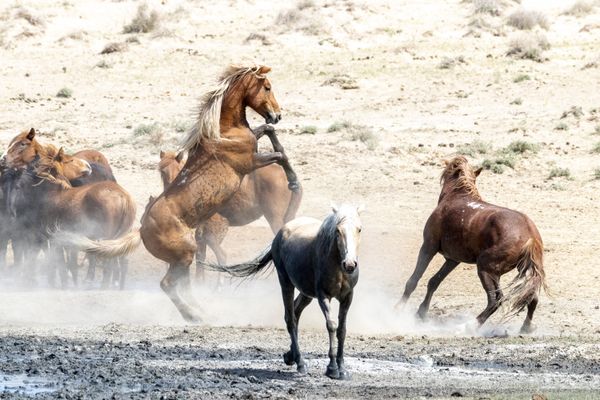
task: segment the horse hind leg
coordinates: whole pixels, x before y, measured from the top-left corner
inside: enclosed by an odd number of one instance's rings
[[[483,287],[486,292],[488,304],[487,305],[483,312],[478,315],[477,320],[480,326],[484,324],[487,319],[498,309],[500,305],[501,293],[499,293],[499,275],[493,274],[478,267],[478,275]]]
[[[419,307],[417,314],[421,319],[425,319],[430,306],[431,299],[434,293],[438,288],[441,283],[456,267],[460,263],[452,260],[446,260],[438,272],[429,280],[427,288],[427,292],[425,297],[423,301]]]
[[[124,290],[126,281],[126,277],[128,270],[129,265],[129,261],[127,257],[123,256],[124,257],[119,257],[118,261],[120,269],[119,278],[119,288],[120,290]]]
[[[532,322],[532,318],[537,306],[538,302],[538,296],[536,293],[530,302],[527,307],[528,309],[526,318],[519,332],[523,334],[529,334],[531,333],[536,329]]]
[[[290,351],[284,354],[284,361],[287,365],[291,365],[295,362],[297,365],[298,372],[306,373],[306,364],[299,349],[298,338],[298,326],[300,317],[303,311],[313,299],[300,293],[294,301],[293,308],[294,319],[293,330],[296,345],[294,353],[294,346],[291,346]],[[290,337],[293,335],[290,332]],[[286,326],[287,324],[287,318],[286,320]]]
[[[191,257],[189,263],[171,263],[167,272],[161,281],[161,288],[169,297],[185,320],[191,322],[201,322],[201,318],[197,311],[184,301],[178,292],[178,286],[182,279],[185,279],[186,274],[189,280],[189,266],[191,263]]]

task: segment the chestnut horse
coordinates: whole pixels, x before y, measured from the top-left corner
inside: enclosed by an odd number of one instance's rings
[[[219,209],[218,213],[209,218],[206,222],[198,227],[195,234],[195,238],[198,248],[196,255],[196,276],[204,278],[204,269],[202,265],[206,257],[206,246],[210,247],[216,255],[218,264],[226,265],[226,254],[221,245],[229,226],[244,226],[256,220],[264,215],[275,235],[285,223],[294,218],[299,207],[302,196],[302,191],[300,185],[294,190],[289,190],[285,170],[280,165],[270,165],[252,172],[244,177],[239,189],[229,201]],[[175,178],[184,165],[182,153],[160,151],[159,169],[163,183],[165,189]]]
[[[528,311],[520,332],[527,333],[533,331],[532,318],[538,302],[538,294],[543,287],[546,291],[545,275],[543,264],[543,243],[537,228],[527,216],[519,212],[491,204],[483,201],[476,187],[476,179],[482,169],[473,170],[464,156],[457,156],[447,163],[441,177],[442,188],[437,207],[430,216],[425,226],[423,235],[424,239],[415,270],[407,283],[400,305],[406,302],[429,264],[436,253],[442,254],[446,260],[442,267],[429,281],[426,295],[418,310],[418,315],[423,319],[427,314],[432,296],[440,284],[461,262],[477,265],[477,272],[487,296],[487,308],[476,318],[480,326],[503,304],[508,304],[509,315],[514,315],[526,307]],[[504,297],[500,285],[500,277],[516,267],[518,274],[508,287],[508,293]]]
[[[21,186],[23,193],[22,197],[26,202],[27,209],[35,210],[40,232],[45,233],[59,227],[71,232],[75,232],[91,239],[116,239],[130,231],[136,214],[136,205],[131,196],[120,186],[116,182],[108,181],[99,182],[77,187],[72,187],[69,181],[64,175],[64,153],[61,148],[55,156],[43,156],[33,162],[25,175],[29,182]],[[63,260],[62,253],[62,247],[51,246],[51,250],[56,257],[54,265],[61,264]],[[124,285],[127,264],[122,264],[120,275],[121,289]],[[77,269],[76,265],[68,264],[76,282]],[[65,285],[65,274],[61,274]]]
[[[149,203],[142,218],[140,228],[118,240],[106,241],[90,241],[82,237],[66,239],[70,243],[75,243],[85,251],[105,256],[117,256],[129,253],[142,242],[151,254],[169,264],[168,270],[161,282],[161,287],[173,302],[184,319],[191,321],[200,321],[199,306],[191,294],[189,269],[197,249],[194,237],[194,229],[208,219],[236,193],[244,176],[256,169],[278,162],[285,161],[283,153],[279,151],[272,153],[257,153],[257,138],[250,128],[246,118],[246,107],[250,107],[264,118],[267,123],[277,123],[281,118],[280,109],[271,89],[271,83],[265,74],[271,70],[266,66],[246,67],[230,66],[222,75],[215,89],[206,94],[201,105],[198,120],[184,141],[183,148],[189,152],[189,156],[181,172],[162,194]]]

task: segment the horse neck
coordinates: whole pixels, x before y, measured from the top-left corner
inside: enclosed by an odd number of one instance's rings
[[[462,197],[471,200],[481,201],[482,200],[478,192],[472,193],[466,188],[457,188],[454,186],[454,182],[446,182],[443,186],[438,200],[438,204],[445,201],[459,197]]]
[[[241,83],[235,87],[229,89],[223,99],[220,118],[220,128],[221,134],[231,129],[240,127],[249,128],[249,124],[246,117],[246,105],[243,96],[246,90],[244,83]]]

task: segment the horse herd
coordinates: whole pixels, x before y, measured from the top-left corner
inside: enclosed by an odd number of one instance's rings
[[[251,276],[273,263],[278,274],[285,311],[285,321],[291,341],[290,351],[284,354],[284,362],[305,373],[306,366],[298,345],[298,321],[304,308],[316,297],[327,322],[330,361],[325,375],[335,379],[346,379],[350,376],[344,365],[344,345],[347,315],[359,273],[358,249],[362,227],[359,207],[348,205],[335,206],[323,221],[295,216],[302,197],[302,189],[272,126],[266,124],[252,131],[246,119],[246,108],[250,107],[264,118],[267,124],[276,124],[282,117],[267,74],[271,69],[265,66],[240,67],[231,65],[202,100],[197,121],[184,139],[180,152],[161,152],[159,166],[164,191],[158,196],[149,199],[138,228],[133,228],[136,210],[132,197],[116,182],[106,158],[98,151],[88,150],[69,155],[55,146],[39,144],[34,128],[21,133],[11,141],[1,161],[0,256],[4,261],[8,240],[12,243],[16,271],[21,270],[24,277],[33,277],[37,254],[43,249],[47,255],[49,280],[53,284],[58,270],[63,286],[68,285],[68,274],[77,282],[79,252],[84,252],[89,263],[87,279],[94,280],[96,265],[104,265],[103,286],[117,285],[123,288],[128,264],[127,255],[142,243],[151,254],[170,265],[160,284],[184,319],[194,322],[201,321],[199,306],[192,294],[190,266],[196,256],[197,274],[202,275],[205,267],[243,277]],[[429,282],[426,296],[419,308],[418,316],[425,318],[433,294],[443,279],[462,262],[476,264],[479,277],[487,295],[488,305],[476,320],[482,325],[501,305],[506,304],[511,315],[528,308],[522,332],[530,332],[540,290],[545,287],[542,240],[533,222],[524,214],[484,202],[475,185],[481,169],[474,170],[462,155],[447,161],[441,178],[442,189],[437,206],[426,223],[416,268],[406,285],[400,304],[406,302],[435,254],[440,253],[447,260]],[[253,261],[228,266],[221,244],[229,226],[244,225],[264,215],[276,236],[271,245]],[[517,274],[504,296],[500,283],[500,276],[516,268]],[[269,137],[274,151],[270,153],[257,152],[257,141],[263,136]],[[331,315],[330,302],[333,297],[341,303],[337,323]],[[207,246],[214,251],[218,264],[205,264]]]

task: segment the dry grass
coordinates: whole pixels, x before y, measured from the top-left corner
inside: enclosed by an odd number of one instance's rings
[[[546,30],[549,28],[549,22],[545,14],[539,11],[527,10],[520,8],[509,15],[507,24],[521,30],[530,30],[537,26]]]
[[[108,44],[107,44],[100,53],[101,54],[108,54],[116,52],[121,52],[126,50],[127,48],[127,43],[123,42],[113,42]]]
[[[16,13],[15,16],[16,18],[20,18],[25,20],[30,24],[34,26],[44,26],[45,24],[43,20],[39,17],[33,14],[28,10],[24,8],[19,8]]]
[[[138,8],[136,15],[132,21],[123,28],[123,33],[147,33],[157,29],[160,23],[160,18],[159,14],[155,10],[149,11],[147,4],[141,4]]]
[[[337,86],[345,90],[356,89],[360,88],[355,78],[345,74],[339,74],[330,78],[323,82],[322,86]]]
[[[594,8],[594,4],[590,2],[586,1],[578,0],[573,5],[563,12],[564,15],[569,15],[579,17],[584,16],[592,12]]]
[[[496,0],[473,0],[474,14],[488,14],[494,16],[499,16],[501,13],[501,9],[502,5],[500,1]]]
[[[313,1],[299,1],[294,8],[288,9],[280,12],[276,18],[275,24],[279,31],[283,32],[291,30],[299,31],[308,35],[317,36],[326,33],[326,30],[322,22],[318,16],[313,13],[315,9]]]
[[[379,138],[375,134],[370,127],[364,125],[354,124],[348,121],[339,121],[331,125],[326,131],[330,133],[337,132],[345,132],[347,138],[353,141],[359,141],[365,144],[369,150],[373,150],[379,145]]]
[[[439,69],[451,69],[455,67],[456,65],[461,64],[466,64],[466,60],[465,59],[463,55],[454,58],[448,57],[444,57],[438,66]]]
[[[539,62],[543,62],[545,59],[543,56],[543,51],[549,49],[550,45],[548,41],[544,35],[540,33],[522,33],[512,38],[509,45],[509,49],[507,55],[520,59],[527,59]]]
[[[61,89],[57,92],[56,97],[63,98],[68,98],[72,97],[73,93],[73,92],[70,88],[66,88],[66,87]]]

